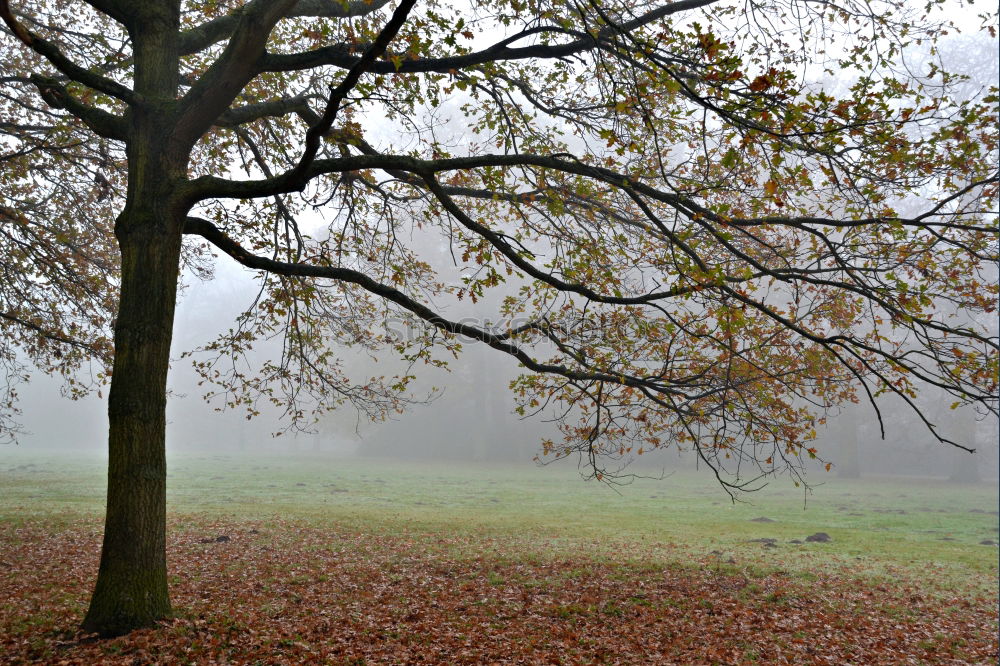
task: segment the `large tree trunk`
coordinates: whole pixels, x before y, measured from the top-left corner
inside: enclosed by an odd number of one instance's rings
[[[129,149],[129,190],[126,205],[116,223],[115,231],[121,254],[121,291],[114,338],[115,354],[109,397],[109,449],[108,490],[104,538],[98,580],[82,628],[105,635],[118,635],[153,623],[171,613],[167,585],[165,538],[166,494],[165,430],[166,416],[166,385],[178,280],[182,230],[186,207],[178,202],[174,186],[183,168],[165,152],[163,119],[149,116],[136,119],[135,133]]]
[[[115,335],[116,351],[109,398],[109,454],[107,506],[104,539],[97,585],[82,628],[105,635],[116,635],[150,624],[170,614],[167,584],[165,544],[166,480],[165,441],[166,384],[178,274],[180,235],[175,225],[164,224],[165,212],[153,206],[145,210],[125,210],[118,231],[122,257],[122,285]]]
[[[173,146],[178,70],[176,34],[179,24],[179,2],[136,3],[132,11],[141,14],[132,33],[134,41],[134,88],[143,100],[129,111],[128,162],[128,189],[125,207],[116,222],[115,231],[121,254],[121,292],[114,336],[115,354],[109,398],[109,449],[108,490],[104,538],[97,584],[82,628],[108,637],[150,625],[170,614],[165,550],[166,486],[165,436],[166,410],[166,383],[178,280],[181,237],[187,206],[179,200],[177,185],[185,175],[190,146]]]

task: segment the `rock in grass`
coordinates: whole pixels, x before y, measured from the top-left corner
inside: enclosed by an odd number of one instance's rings
[[[776,521],[767,517],[760,516],[762,517],[752,518],[749,522],[766,523],[772,523]]]
[[[997,542],[989,539],[985,539],[981,541],[980,540],[980,545],[994,546],[997,545]]]
[[[831,541],[831,537],[827,533],[823,532],[818,532],[807,537],[806,538],[806,542],[819,542],[823,543]]]

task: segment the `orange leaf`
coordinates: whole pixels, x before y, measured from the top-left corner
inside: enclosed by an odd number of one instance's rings
[[[760,92],[765,90],[772,85],[771,79],[765,75],[761,75],[757,77],[750,83],[749,88],[752,92]]]

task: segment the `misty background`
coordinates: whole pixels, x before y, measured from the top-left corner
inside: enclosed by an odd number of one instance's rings
[[[277,407],[261,406],[261,415],[249,421],[241,410],[218,410],[222,401],[206,402],[190,359],[180,358],[182,352],[207,343],[228,328],[257,292],[254,274],[222,258],[217,263],[214,281],[189,280],[179,302],[175,327],[173,362],[169,379],[167,443],[168,453],[235,453],[385,457],[407,460],[493,462],[534,464],[542,439],[562,436],[543,414],[525,418],[514,413],[515,403],[507,384],[519,373],[516,362],[482,345],[469,344],[448,371],[426,366],[416,368],[415,397],[427,400],[413,404],[409,410],[383,423],[369,423],[348,404],[320,419],[312,432],[280,432],[286,423]],[[985,419],[970,409],[950,409],[952,400],[942,393],[924,391],[917,401],[925,417],[941,428],[942,435],[978,449],[975,456],[936,442],[920,419],[899,401],[886,396],[878,400],[886,432],[883,441],[875,411],[866,402],[843,406],[828,415],[828,424],[817,429],[819,459],[807,466],[809,483],[824,482],[837,476],[896,475],[997,483],[998,472],[998,427],[995,419]],[[74,402],[60,395],[60,379],[36,375],[20,387],[23,433],[14,445],[24,450],[68,450],[81,453],[106,454],[107,429],[105,391]],[[697,464],[692,452],[669,448],[644,454],[635,461],[631,470],[692,468]],[[400,366],[389,349],[376,361],[344,348],[345,365],[356,375],[392,372]],[[824,462],[834,463],[830,473],[823,469]]]
[[[415,367],[414,406],[384,422],[371,424],[349,404],[317,421],[313,432],[281,432],[287,425],[279,408],[262,404],[259,416],[249,421],[242,410],[220,410],[222,400],[206,403],[190,360],[180,354],[208,343],[230,327],[241,312],[250,305],[260,286],[255,274],[222,257],[215,261],[215,278],[204,283],[187,274],[177,309],[169,384],[167,446],[170,453],[266,453],[286,455],[328,454],[442,461],[471,461],[533,464],[543,439],[559,440],[562,436],[544,414],[524,418],[514,413],[515,401],[507,385],[520,372],[514,360],[471,341],[447,371],[429,366]],[[953,399],[939,391],[924,390],[916,401],[925,419],[939,426],[942,435],[977,450],[975,456],[937,442],[914,412],[892,395],[878,399],[885,431],[884,440],[875,412],[870,404],[845,405],[828,414],[828,424],[817,428],[818,460],[808,462],[809,482],[821,482],[836,476],[899,475],[997,483],[999,430],[996,418],[985,418],[971,409],[950,409]],[[24,432],[15,444],[0,445],[0,454],[12,445],[28,450],[67,450],[107,454],[106,388],[76,402],[61,396],[61,379],[34,374],[31,381],[18,387]],[[970,98],[981,94],[999,77],[996,40],[983,40],[981,35],[960,35],[941,45],[938,54],[946,68],[970,72],[961,94]],[[388,349],[376,359],[344,347],[342,358],[351,378],[393,374],[406,368]],[[644,454],[634,462],[637,468],[694,468],[695,455],[672,447]],[[441,280],[460,281],[461,273],[448,274],[447,247],[434,238],[420,237],[407,241],[436,266],[443,266]],[[452,302],[440,310],[456,319],[497,308]],[[833,91],[849,87],[850,80],[824,80],[822,86]],[[258,362],[278,351],[266,342],[257,348]],[[929,53],[914,53],[912,64],[920,69],[928,65]],[[517,287],[513,282],[485,298],[498,303],[504,292]],[[998,323],[995,317],[985,324],[995,336]],[[834,464],[831,473],[822,469],[826,461]]]

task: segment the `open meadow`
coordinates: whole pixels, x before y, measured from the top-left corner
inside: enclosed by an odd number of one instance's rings
[[[7,447],[0,458],[0,659],[8,663],[662,663],[666,664],[795,663],[997,663],[997,487],[993,484],[961,485],[918,479],[845,481],[828,474],[808,497],[783,478],[734,505],[708,475],[686,470],[616,488],[583,481],[572,466],[525,467],[257,455],[170,456],[168,484],[168,556],[175,617],[156,628],[100,641],[76,632],[96,575],[102,522],[105,462],[102,458]],[[830,540],[806,541],[821,532]]]

